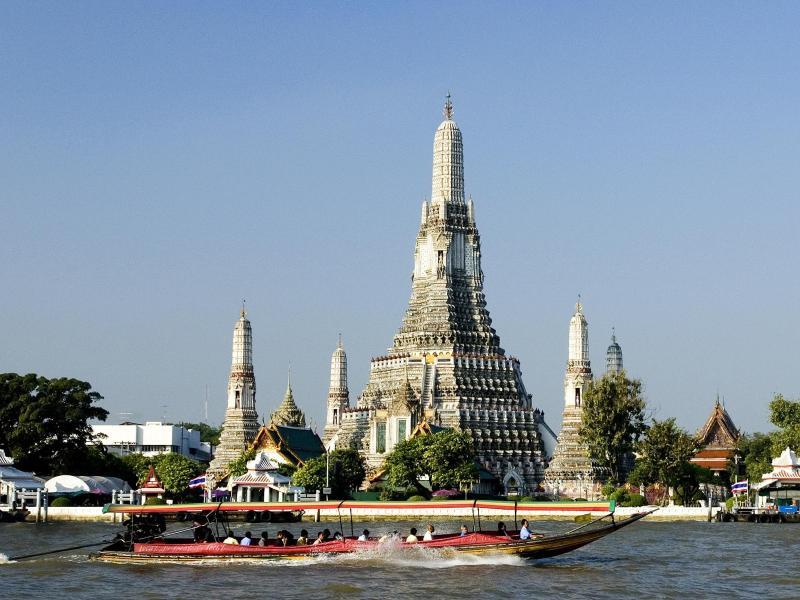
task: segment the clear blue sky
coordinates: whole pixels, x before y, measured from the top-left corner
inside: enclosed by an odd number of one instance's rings
[[[284,393],[287,364],[291,361],[296,401],[320,425],[326,396],[330,354],[342,330],[348,354],[353,401],[366,382],[369,358],[385,353],[407,305],[420,202],[430,193],[432,136],[448,89],[464,136],[467,192],[472,194],[482,238],[488,305],[505,349],[521,359],[526,385],[554,428],[559,428],[568,323],[578,292],[583,295],[595,372],[602,372],[612,325],[616,326],[629,373],[642,378],[653,413],[694,429],[706,419],[718,390],[738,426],[750,431],[768,428],[766,405],[774,391],[800,397],[797,377],[800,283],[798,263],[800,102],[800,5],[796,3],[324,3],[3,3],[0,10],[0,370],[86,378],[103,395],[113,423],[126,411],[138,419],[198,420],[208,385],[212,423],[223,417],[232,328],[244,296],[253,323],[259,414],[273,410]]]

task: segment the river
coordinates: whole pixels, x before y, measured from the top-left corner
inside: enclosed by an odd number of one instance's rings
[[[59,598],[229,598],[363,598],[428,597],[487,598],[704,598],[800,598],[800,525],[644,521],[562,557],[534,561],[503,557],[447,556],[424,550],[366,557],[323,557],[306,561],[184,564],[116,565],[88,561],[88,549],[26,561],[8,562],[6,557],[94,541],[112,536],[120,526],[98,523],[0,524],[0,571],[0,596],[8,599],[33,598],[48,600]],[[424,527],[424,521],[384,522],[355,525],[356,532],[366,526],[376,535],[395,528],[405,533],[411,526]],[[534,524],[536,532],[564,531],[573,524],[553,521]],[[303,526],[313,534],[322,527],[335,528],[333,523],[280,525],[298,533]],[[460,523],[438,521],[438,532],[456,531]],[[254,525],[250,528],[256,536],[265,527],[273,534],[277,525]]]

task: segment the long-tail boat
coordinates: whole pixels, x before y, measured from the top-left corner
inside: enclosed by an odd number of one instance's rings
[[[106,505],[105,512],[126,514],[127,533],[91,556],[95,560],[124,563],[136,562],[253,559],[296,559],[374,551],[386,543],[375,539],[359,542],[352,533],[352,510],[376,507],[415,510],[411,503],[379,503],[345,501],[339,502],[287,503],[233,503],[155,506]],[[478,518],[472,533],[435,535],[431,541],[411,543],[398,540],[390,541],[391,546],[398,549],[427,548],[450,552],[477,554],[504,554],[536,559],[560,555],[587,545],[637,521],[654,511],[645,511],[621,520],[615,519],[613,502],[609,504],[574,503],[558,505],[556,510],[579,513],[590,518],[587,522],[565,533],[534,535],[529,539],[520,539],[518,532],[501,533],[481,531],[480,510],[506,510],[514,509],[515,525],[518,514],[530,515],[543,511],[545,507],[513,502],[481,501],[452,501],[420,504],[419,509],[443,508],[473,509],[473,520],[476,510]],[[227,531],[229,513],[247,511],[278,511],[336,510],[343,531],[342,510],[350,510],[351,535],[314,545],[279,545],[276,539],[274,545],[237,545],[222,543]],[[166,532],[164,515],[179,513],[188,514],[193,527]],[[189,537],[195,527],[203,527],[211,534],[201,543]],[[600,517],[592,520],[590,514],[601,506],[608,511]],[[187,534],[185,538],[171,537],[182,532]],[[556,508],[552,503],[543,503],[549,508]]]

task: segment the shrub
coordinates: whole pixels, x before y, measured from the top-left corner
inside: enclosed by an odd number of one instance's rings
[[[380,492],[380,501],[393,501],[402,500],[406,499],[406,492],[385,488]]]
[[[518,502],[523,503],[527,503],[540,501],[538,499],[530,496],[524,496],[520,498],[519,497]]]
[[[433,501],[444,501],[453,500],[453,498],[452,497],[444,496],[432,496],[431,499]]]
[[[412,502],[417,502],[428,501],[426,500],[428,499],[423,496],[419,495],[413,495],[409,497],[408,496],[407,501]]]
[[[604,498],[611,499],[612,494],[616,491],[616,486],[612,482],[608,482],[601,487],[601,493]]]
[[[613,500],[619,505],[624,507],[629,500],[631,496],[629,492],[625,488],[621,487],[612,492],[609,496],[609,500]]]
[[[731,512],[734,504],[735,502],[735,497],[731,497],[725,500],[725,508],[727,512]]]
[[[162,505],[166,504],[166,501],[162,498],[157,497],[153,496],[154,497],[148,497],[145,502],[145,505]]]
[[[68,507],[72,506],[72,502],[70,498],[66,497],[56,497],[50,504],[51,507]]]
[[[628,499],[621,504],[621,506],[632,507],[638,507],[645,506],[646,502],[644,497],[641,494],[635,493],[629,495]]]

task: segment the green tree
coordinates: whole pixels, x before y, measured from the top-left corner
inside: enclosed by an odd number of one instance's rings
[[[156,455],[154,465],[156,472],[166,491],[176,498],[180,499],[197,494],[188,488],[189,481],[204,472],[203,466],[198,462],[175,453]]]
[[[770,404],[770,421],[779,429],[771,434],[773,456],[777,457],[787,447],[800,452],[800,400],[793,400],[785,399],[782,394],[776,394]]]
[[[187,429],[199,430],[201,442],[206,442],[214,446],[218,446],[221,433],[221,427],[214,427],[205,423],[180,422],[176,424]]]
[[[424,459],[424,451],[426,446],[431,443],[432,434],[427,436],[419,436],[398,442],[384,461],[384,467],[386,471],[388,484],[394,488],[413,488],[418,495],[429,496],[431,492],[420,483],[420,479],[427,476],[430,480],[430,474]]]
[[[635,467],[629,479],[630,483],[647,485],[657,483],[675,488],[678,496],[687,504],[697,492],[700,483],[705,482],[707,475],[704,470],[691,464],[690,460],[698,450],[698,441],[678,426],[674,418],[661,421],[653,420],[652,424],[638,444],[638,455]]]
[[[453,488],[460,488],[466,484],[474,482],[478,476],[475,451],[471,436],[465,432],[454,430],[447,430],[428,436],[420,436],[432,438],[432,442],[424,447],[423,454],[423,461],[426,465],[434,489]]]
[[[763,474],[769,472],[771,468],[773,438],[771,434],[756,433],[741,435],[737,443],[736,453],[740,456],[740,465],[736,465],[735,461],[731,461],[729,468],[732,481],[737,481],[744,476],[752,482],[759,482]]]
[[[608,373],[598,380],[590,382],[582,401],[582,421],[579,431],[579,437],[588,448],[590,457],[610,472],[612,481],[618,483],[622,483],[622,467],[626,457],[631,453],[646,427],[644,419],[645,403],[641,393],[642,385],[640,380],[628,379],[624,371],[619,373]]]
[[[87,452],[87,444],[91,444],[94,439],[89,420],[106,420],[108,412],[95,404],[103,399],[101,395],[91,389],[91,384],[72,378],[49,379],[33,374],[22,375],[8,373],[0,375],[0,445],[14,457],[19,467],[40,473],[56,473],[83,472],[83,465]]]
[[[241,453],[238,457],[229,463],[228,468],[229,475],[235,477],[245,474],[247,471],[246,463],[254,459],[256,455],[256,450],[253,448],[249,448]]]
[[[421,495],[429,496],[431,492],[420,483],[420,479],[427,477],[433,489],[461,487],[476,480],[478,473],[474,448],[471,438],[467,433],[454,430],[445,430],[434,434],[414,437],[396,444],[391,453],[386,458],[384,465],[387,470],[387,480],[392,487],[412,488]]]
[[[326,470],[330,468],[330,477],[331,497],[338,499],[343,499],[349,497],[351,492],[360,486],[366,475],[366,470],[363,458],[356,450],[347,448],[335,450],[329,453],[327,465],[325,455],[307,460],[294,472],[293,481],[295,485],[304,487],[308,493],[324,489],[326,481]]]
[[[134,481],[128,482],[135,487],[140,485],[148,474],[150,465],[156,466],[155,465],[154,457],[147,457],[140,453],[133,453],[123,457],[122,461],[133,474]]]
[[[136,485],[140,485],[148,475],[150,466],[153,466],[157,476],[161,481],[166,492],[171,496],[177,499],[182,499],[195,496],[196,492],[187,488],[190,480],[204,472],[204,466],[198,462],[175,453],[168,453],[151,456],[145,456],[141,454],[132,454],[125,456],[122,460],[135,475]]]

